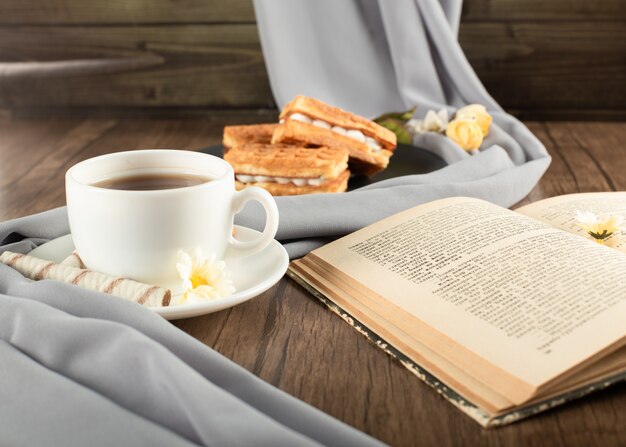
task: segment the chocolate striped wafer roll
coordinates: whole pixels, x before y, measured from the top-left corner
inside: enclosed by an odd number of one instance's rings
[[[86,267],[82,261],[82,260],[76,251],[73,251],[71,255],[70,255],[61,262],[61,264],[77,268],[83,269],[87,268]]]
[[[59,264],[23,254],[6,251],[0,255],[0,261],[18,271],[28,278],[35,280],[49,279],[56,280],[75,285],[90,290],[107,293],[148,307],[161,307],[169,305],[171,298],[171,290],[142,283],[125,278],[116,277],[93,271],[64,264]]]

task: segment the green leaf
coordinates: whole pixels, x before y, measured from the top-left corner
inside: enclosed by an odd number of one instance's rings
[[[398,143],[403,144],[412,144],[412,138],[410,133],[404,125],[414,116],[416,106],[411,109],[403,112],[392,112],[384,114],[374,119],[375,122],[384,127],[394,132],[397,137]]]
[[[374,119],[376,123],[383,125],[381,121],[384,121],[388,119],[400,120],[404,124],[412,118],[416,110],[416,107],[403,112],[392,112],[386,113]]]
[[[396,118],[389,117],[377,121],[380,125],[390,130],[396,134],[398,143],[402,144],[406,144],[410,145],[412,143],[412,139],[411,135],[405,126],[405,121]]]

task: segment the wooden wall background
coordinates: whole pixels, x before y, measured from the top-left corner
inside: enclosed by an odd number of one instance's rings
[[[251,0],[1,0],[0,5],[0,108],[18,113],[64,111],[71,113],[134,110],[144,113],[148,110],[161,111],[274,108],[260,47]],[[465,0],[459,40],[469,59],[490,92],[504,107],[525,118],[626,118],[626,0]],[[58,61],[72,61],[71,76],[59,68]],[[32,64],[42,64],[44,73],[32,74]]]

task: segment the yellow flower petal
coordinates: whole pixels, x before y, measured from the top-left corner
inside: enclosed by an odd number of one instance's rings
[[[607,214],[602,216],[598,216],[588,211],[584,212],[576,211],[576,224],[592,238],[597,241],[602,243],[607,239],[624,230],[622,227],[623,216]]]
[[[457,110],[454,118],[467,119],[472,119],[476,120],[481,129],[484,137],[488,135],[490,126],[493,119],[484,106],[480,104],[471,104]]]
[[[471,151],[479,149],[483,139],[483,133],[478,123],[473,119],[462,119],[456,118],[448,124],[446,131],[446,135],[461,147],[467,151]]]

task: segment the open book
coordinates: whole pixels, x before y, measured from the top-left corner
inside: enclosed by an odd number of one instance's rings
[[[377,345],[400,360],[411,371],[484,426],[504,425],[626,379],[626,246],[607,247],[588,239],[575,223],[575,210],[626,215],[626,192],[577,194],[546,199],[523,207],[514,212],[480,200],[468,198],[449,198],[421,205],[385,219],[320,248],[291,264],[289,274]]]

